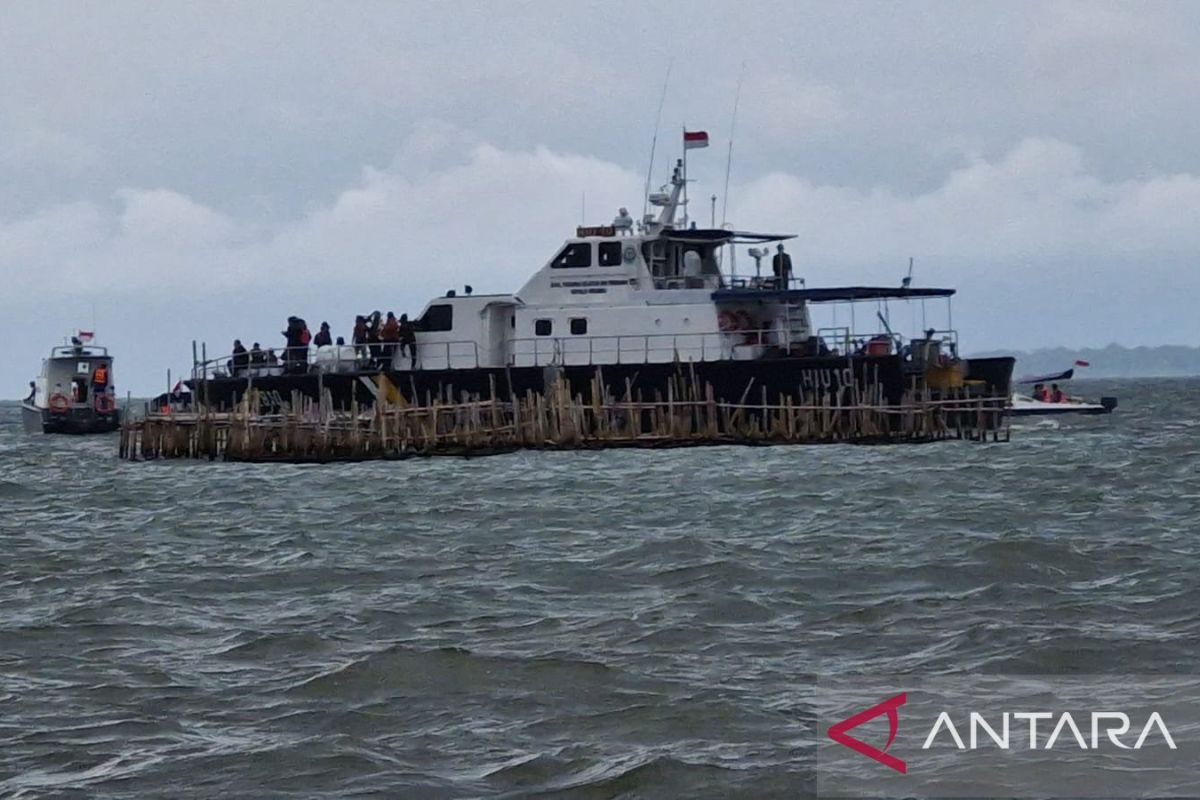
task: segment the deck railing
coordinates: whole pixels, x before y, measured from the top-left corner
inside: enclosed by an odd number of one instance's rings
[[[957,353],[957,332],[953,330],[933,330],[929,337],[909,338],[901,334],[877,331],[870,333],[857,333],[844,326],[818,328],[816,334],[831,350],[835,349],[841,354],[868,352],[872,342],[886,342],[892,354],[907,352],[919,347],[924,343],[931,343],[942,354]]]
[[[795,347],[806,343],[789,339],[789,332],[776,326],[754,331],[642,334],[515,337],[505,340],[501,346],[483,351],[476,341],[463,340],[418,342],[415,370],[470,369],[483,367],[578,366],[735,360],[751,360],[760,356],[768,346]],[[351,346],[334,347],[336,354],[329,359],[314,348],[303,348],[303,359],[272,364],[257,362],[233,368],[231,354],[195,363],[192,379],[234,377],[253,379],[313,372],[346,373],[376,369],[382,361],[398,372],[413,369],[411,355],[395,344],[353,346],[354,357],[345,357]],[[956,352],[957,334],[953,331],[935,331],[930,339],[907,339],[901,335],[884,333],[856,334],[846,327],[820,328],[815,334],[826,348],[810,354],[846,355],[857,352],[870,352],[871,343],[883,341],[888,354],[908,352],[923,342],[931,342],[941,353]]]

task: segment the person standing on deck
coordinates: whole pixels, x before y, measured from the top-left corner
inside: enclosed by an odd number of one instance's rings
[[[772,259],[772,266],[776,288],[788,288],[792,275],[792,264],[790,255],[785,252],[783,243],[781,243],[777,245],[777,252]]]
[[[266,363],[266,357],[258,342],[254,342],[249,352],[249,363],[253,366],[262,365]]]
[[[249,361],[249,356],[244,346],[239,339],[235,339],[233,343],[232,356],[229,362],[229,366],[231,375],[235,376],[244,372],[248,365]]]
[[[382,347],[380,343],[381,324],[381,313],[377,309],[368,317],[367,332],[367,337],[372,365],[377,367],[382,360]]]
[[[400,341],[400,329],[399,324],[393,312],[388,311],[386,321],[383,325],[380,334],[380,339],[383,343],[383,355],[385,366],[391,367],[397,346]]]
[[[281,333],[285,338],[283,361],[287,371],[291,370],[293,359],[293,353],[298,341],[298,335],[297,324],[298,320],[294,315],[287,318],[287,326]]]
[[[361,362],[366,360],[369,354],[367,348],[367,325],[365,316],[361,315],[356,315],[355,321],[352,333],[352,343],[356,350],[357,359]]]
[[[329,323],[323,321],[319,331],[312,341],[316,347],[329,346],[333,344]]]
[[[92,374],[92,386],[93,396],[106,393],[108,384],[108,371],[107,367],[104,363],[100,363],[94,370]]]
[[[416,344],[415,327],[413,323],[408,319],[407,314],[402,314],[399,323],[400,349],[401,356],[407,350],[410,357],[410,369],[416,369]]]
[[[286,341],[285,357],[284,361],[288,372],[305,372],[307,365],[307,350],[311,337],[306,324],[303,319],[293,316],[288,318],[287,328],[282,333]]]

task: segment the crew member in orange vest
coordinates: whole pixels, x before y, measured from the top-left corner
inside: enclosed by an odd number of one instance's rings
[[[93,372],[92,377],[93,390],[94,394],[105,393],[108,383],[108,374],[107,367],[102,363],[97,366]]]

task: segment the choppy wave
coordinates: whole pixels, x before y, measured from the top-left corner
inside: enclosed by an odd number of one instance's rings
[[[815,732],[804,699],[816,675],[835,673],[1033,673],[1190,671],[1200,634],[1194,597],[1200,491],[1200,383],[1178,381],[1094,387],[1123,397],[1116,416],[1019,425],[1010,444],[947,443],[917,447],[727,448],[508,455],[492,458],[313,467],[117,462],[115,438],[25,437],[14,406],[0,406],[0,642],[0,795],[348,797],[773,797],[811,794]]]

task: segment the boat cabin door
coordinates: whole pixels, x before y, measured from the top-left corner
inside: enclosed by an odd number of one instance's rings
[[[510,341],[515,338],[515,307],[510,304],[494,303],[487,306],[485,324],[486,346],[480,354],[482,365],[498,367],[508,365],[510,358]]]

